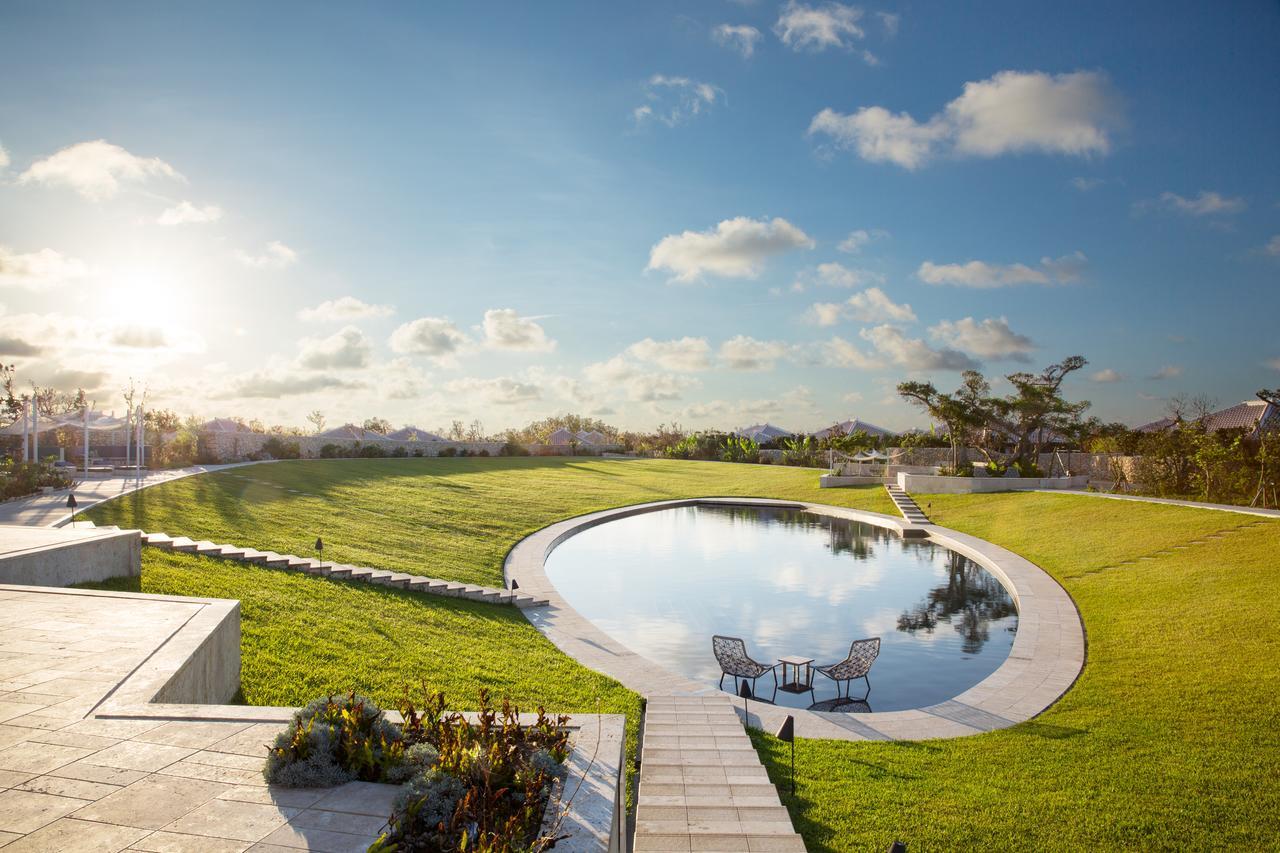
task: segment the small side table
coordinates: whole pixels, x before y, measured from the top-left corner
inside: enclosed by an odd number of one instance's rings
[[[781,690],[792,693],[799,694],[812,691],[813,673],[813,659],[799,656],[785,656],[778,659],[782,668]],[[788,666],[792,669],[793,680],[788,681]]]

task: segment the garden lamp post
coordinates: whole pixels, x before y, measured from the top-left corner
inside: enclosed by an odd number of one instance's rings
[[[791,756],[791,766],[790,773],[791,793],[794,797],[796,790],[795,763],[794,728],[794,719],[792,715],[787,715],[776,733],[776,737],[783,742],[790,744]]]
[[[67,500],[66,505],[71,511],[71,526],[74,527],[75,523],[75,518],[77,503],[74,493],[69,493]]]
[[[320,564],[319,568],[323,569],[324,560],[323,557],[323,542],[321,537],[317,537],[314,545]]]

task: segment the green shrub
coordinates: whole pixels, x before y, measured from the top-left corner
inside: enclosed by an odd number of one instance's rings
[[[403,775],[399,768],[406,763],[404,742],[397,727],[385,718],[383,711],[370,700],[352,693],[344,699],[326,697],[315,700],[295,713],[288,728],[278,734],[269,752],[264,774],[266,782],[289,787],[328,787],[356,779],[376,782]]]
[[[730,435],[723,440],[721,458],[724,462],[749,463],[756,463],[760,457],[760,448],[758,443],[749,437]]]
[[[402,446],[398,446],[393,449],[390,455],[395,458],[404,458],[408,456],[408,452],[406,448]]]
[[[344,448],[339,445],[332,443],[326,443],[320,448],[319,457],[328,459],[335,458],[342,458],[344,454],[343,452]]]
[[[296,442],[287,442],[277,436],[272,436],[264,442],[261,452],[275,459],[297,459],[301,457],[300,445]]]
[[[507,441],[498,452],[498,456],[529,456],[530,454],[527,448],[520,444],[513,441]]]
[[[950,466],[940,466],[939,473],[941,476],[962,477],[973,477],[973,464],[965,462],[954,467]]]
[[[383,458],[387,456],[386,450],[381,446],[377,444],[366,444],[359,447],[356,453],[357,456],[363,458]]]
[[[450,446],[441,449],[437,455],[440,457],[454,457],[458,455],[457,448]]]
[[[1045,476],[1043,470],[1034,462],[1015,462],[1014,464],[1020,477],[1037,478],[1041,478]]]

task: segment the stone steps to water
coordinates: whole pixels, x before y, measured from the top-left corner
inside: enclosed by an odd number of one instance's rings
[[[805,851],[803,840],[794,830],[787,812],[727,696],[650,696],[646,699],[634,850],[638,853],[657,851]]]
[[[429,594],[524,608],[546,606],[548,601],[514,591],[466,584],[410,574],[359,566],[323,562],[318,559],[217,543],[207,540],[196,541],[186,537],[172,537],[162,532],[144,533],[141,538],[144,545],[164,550],[195,554],[291,571],[300,571],[336,579],[357,581],[413,590]]]
[[[896,507],[906,520],[919,524],[931,524],[930,520],[911,497],[900,487],[895,484],[886,484],[885,488]]]

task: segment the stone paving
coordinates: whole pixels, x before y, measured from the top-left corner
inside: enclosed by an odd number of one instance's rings
[[[914,524],[926,525],[930,523],[929,519],[910,495],[899,486],[886,483],[885,488],[896,507],[906,520]]]
[[[105,713],[122,681],[142,668],[160,647],[206,606],[203,599],[72,594],[0,586],[0,844],[13,851],[195,851],[213,853],[364,850],[381,831],[398,788],[357,782],[324,791],[267,787],[260,774],[266,745],[281,727],[281,721],[254,722],[254,714],[278,717],[289,709],[233,708],[247,719],[166,719],[163,714],[135,718],[119,712]]]

